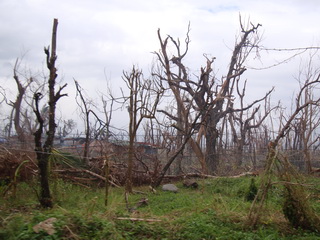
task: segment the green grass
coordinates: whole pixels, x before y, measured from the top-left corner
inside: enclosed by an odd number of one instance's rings
[[[199,180],[199,189],[184,189],[181,183],[177,183],[179,193],[164,192],[158,189],[156,194],[149,193],[147,186],[136,189],[147,193],[130,195],[129,200],[131,208],[142,198],[148,198],[148,205],[131,212],[127,212],[124,197],[124,190],[114,188],[110,189],[109,204],[106,208],[104,204],[104,189],[86,189],[69,183],[65,183],[60,180],[54,182],[52,186],[55,204],[54,208],[45,210],[40,208],[34,191],[30,185],[25,183],[19,183],[17,190],[17,194],[15,198],[9,194],[4,198],[0,197],[0,239],[120,239],[226,239],[320,239],[320,234],[292,228],[283,217],[281,205],[283,201],[282,185],[274,185],[267,199],[265,210],[261,222],[256,229],[250,229],[246,219],[252,202],[245,199],[252,180],[248,177],[230,179],[226,178],[207,180]],[[320,178],[309,178],[307,182],[314,185],[309,189],[311,204],[319,216],[320,213],[319,188]],[[49,235],[44,231],[35,234],[33,227],[40,222],[54,216],[57,220],[54,224],[55,234]],[[155,219],[162,221],[157,222],[118,220],[117,217]],[[260,181],[257,177],[256,181],[257,187]]]

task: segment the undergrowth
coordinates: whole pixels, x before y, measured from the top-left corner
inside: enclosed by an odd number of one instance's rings
[[[104,207],[104,189],[88,189],[58,180],[53,181],[53,193],[55,205],[53,209],[40,209],[34,189],[34,183],[18,183],[15,196],[8,193],[5,198],[0,197],[0,239],[126,239],[209,239],[316,239],[320,239],[320,233],[292,228],[283,215],[281,205],[285,192],[282,185],[274,185],[267,198],[265,212],[260,224],[256,229],[251,229],[247,224],[247,217],[251,204],[248,194],[253,181],[258,185],[259,178],[244,177],[235,179],[227,178],[198,180],[199,189],[184,189],[182,183],[176,183],[179,188],[179,193],[164,192],[159,188],[156,194],[149,192],[147,187],[142,187],[135,189],[146,194],[139,194],[129,195],[129,207],[134,207],[141,198],[147,198],[148,204],[137,208],[129,212],[126,208],[124,189],[114,188],[110,189],[108,207]],[[313,186],[308,189],[311,204],[316,214],[320,214],[319,188],[320,178],[310,178],[307,182]],[[56,219],[53,225],[54,234],[50,235],[45,231],[35,232],[32,227],[50,218]],[[143,221],[132,221],[138,219]]]

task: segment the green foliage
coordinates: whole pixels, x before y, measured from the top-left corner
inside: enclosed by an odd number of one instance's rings
[[[0,239],[120,239],[196,239],[253,239],[319,239],[320,235],[316,232],[304,231],[300,229],[291,228],[281,214],[281,207],[280,202],[285,194],[280,194],[283,188],[273,187],[272,192],[277,194],[271,194],[265,209],[267,218],[254,231],[246,225],[247,215],[252,204],[246,200],[248,188],[252,181],[249,177],[230,179],[226,178],[207,180],[199,180],[199,189],[193,190],[182,188],[182,184],[176,184],[180,188],[179,193],[164,192],[158,189],[157,194],[148,193],[148,187],[143,187],[138,190],[147,192],[147,195],[134,194],[129,196],[129,205],[133,206],[142,198],[148,198],[148,205],[137,209],[131,213],[127,211],[124,199],[124,189],[110,188],[109,205],[104,207],[104,189],[87,189],[55,179],[56,188],[54,194],[56,204],[54,208],[46,210],[39,208],[36,196],[30,184],[22,183],[18,184],[19,190],[15,199],[11,198],[0,198]],[[38,233],[34,232],[33,227],[40,222],[52,217],[58,219],[54,223],[55,234],[49,235],[44,230]],[[315,209],[320,209],[320,204],[318,200],[319,189],[310,189],[310,201]],[[117,219],[118,217],[150,219],[156,218],[162,222],[133,221]],[[320,180],[310,179],[315,186],[319,186]]]
[[[163,227],[164,226],[154,224],[154,225],[141,221],[142,222],[136,222],[124,220],[118,220],[120,221],[116,221],[116,223],[115,228],[121,238],[120,239],[130,240],[137,239],[165,239],[167,235],[168,236],[169,232],[168,230]]]
[[[19,233],[23,232],[24,228],[24,217],[19,215],[16,216],[7,218],[6,220],[4,219],[3,218],[1,222],[0,235],[0,239],[8,239],[8,240],[12,239],[16,239],[16,234]]]
[[[62,152],[56,149],[54,149],[53,148],[52,153],[50,156],[50,162],[53,164],[59,164],[65,166],[81,167],[85,167],[82,160],[78,157],[70,153]]]
[[[112,231],[113,227],[112,223],[104,219],[97,216],[94,216],[89,218],[85,218],[82,216],[78,214],[77,215],[73,214],[70,218],[69,221],[69,225],[70,225],[69,229],[72,228],[72,232],[77,235],[80,239],[108,239],[112,235]]]

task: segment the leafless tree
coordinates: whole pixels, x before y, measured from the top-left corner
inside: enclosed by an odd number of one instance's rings
[[[296,119],[292,122],[289,134],[288,134],[286,139],[289,144],[290,149],[293,150],[299,159],[304,159],[305,164],[305,168],[309,174],[312,170],[311,153],[311,149],[314,144],[318,141],[320,137],[317,133],[320,123],[320,110],[319,105],[311,104],[302,109]],[[314,52],[310,57],[305,68],[300,70],[297,80],[299,81],[300,87],[303,91],[300,98],[300,106],[315,99],[315,95],[318,94],[318,86],[314,84],[308,85],[306,88],[305,85],[312,81],[319,80],[319,74],[320,70],[314,66],[314,59],[317,55],[315,54],[318,52]]]
[[[18,136],[18,139],[22,142],[26,141],[25,140],[25,134],[20,124],[20,114],[21,106],[24,94],[25,94],[26,90],[33,81],[33,78],[31,77],[28,79],[24,87],[23,85],[22,85],[17,74],[18,63],[19,59],[17,59],[14,68],[14,74],[13,78],[14,78],[17,85],[18,91],[18,93],[16,101],[12,104],[14,109],[15,109],[14,121],[14,125]]]
[[[84,92],[84,88],[83,90],[78,82],[79,81],[74,80],[76,87],[77,93],[76,100],[79,107],[81,111],[84,116],[85,130],[85,140],[84,144],[83,159],[84,161],[88,166],[89,162],[90,152],[89,145],[90,147],[91,138],[96,139],[102,134],[106,127],[108,128],[109,126],[109,120],[107,115],[106,118],[107,116],[106,122],[101,119],[96,113],[93,109],[94,105],[93,106],[92,101],[85,97]],[[90,115],[94,116],[94,120],[90,119]],[[77,97],[79,97],[80,101],[78,103]]]
[[[40,182],[40,198],[39,200],[42,207],[49,208],[53,207],[53,203],[50,191],[49,182],[49,157],[52,152],[56,127],[55,118],[56,105],[59,99],[68,94],[62,94],[61,91],[68,85],[66,84],[60,87],[58,91],[55,91],[56,82],[57,74],[57,69],[55,65],[57,57],[56,52],[57,30],[58,20],[54,18],[53,25],[51,47],[51,52],[48,47],[43,49],[46,55],[46,62],[49,73],[48,86],[49,92],[48,101],[49,109],[48,130],[46,133],[46,140],[42,146],[42,136],[43,132],[44,120],[41,114],[39,104],[40,101],[43,96],[41,92],[34,93],[35,107],[34,111],[36,115],[39,126],[37,130],[34,134],[35,138],[35,150],[37,157],[39,170]]]
[[[271,92],[267,93],[264,98],[254,101],[250,104],[237,108],[234,104],[235,99],[234,94],[234,90],[243,73],[246,71],[245,62],[249,55],[256,47],[259,41],[259,37],[257,33],[260,24],[244,27],[240,18],[241,31],[241,35],[233,51],[227,74],[219,80],[213,73],[212,68],[215,58],[208,58],[205,54],[206,66],[201,68],[200,76],[195,80],[192,79],[186,66],[183,61],[188,51],[190,41],[189,34],[190,28],[188,29],[184,51],[181,50],[181,45],[180,41],[168,36],[163,40],[158,29],[158,37],[161,48],[159,52],[155,52],[161,68],[163,72],[153,73],[162,81],[167,82],[169,87],[173,94],[177,103],[177,107],[176,116],[163,111],[166,115],[176,120],[177,128],[181,129],[184,124],[189,121],[190,116],[186,115],[186,108],[190,103],[190,99],[195,99],[191,106],[196,112],[201,113],[201,118],[202,124],[198,126],[198,136],[196,141],[191,137],[190,143],[202,166],[203,171],[207,171],[212,174],[217,171],[219,161],[218,144],[218,140],[221,136],[219,129],[221,121],[228,114],[234,112],[243,112],[254,107],[258,103],[267,97]],[[198,143],[203,137],[205,137],[206,149],[204,154]],[[169,43],[171,51],[174,49],[174,54],[169,54]]]
[[[251,108],[246,111],[239,111],[233,110],[228,117],[228,121],[230,125],[233,138],[233,141],[236,145],[237,162],[237,166],[241,166],[243,159],[243,151],[245,146],[250,144],[248,141],[250,132],[255,128],[259,128],[271,112],[275,107],[271,108],[269,105],[270,101],[270,95],[274,89],[273,87],[269,92],[267,92],[265,96],[254,102],[257,104],[264,101],[264,112],[262,116],[259,113],[261,105],[256,106],[251,112]],[[247,81],[245,81],[244,85],[241,91],[239,85],[239,79],[237,79],[236,85],[237,93],[239,97],[238,101],[240,105],[240,109],[245,109],[244,99],[246,92],[246,85]],[[233,104],[234,103],[230,103],[230,106],[234,109]],[[259,114],[259,119],[257,118]]]
[[[108,102],[102,95],[101,97],[102,104],[103,108],[103,111],[105,119],[105,127],[102,132],[101,134],[105,137],[102,137],[107,141],[109,141],[109,137],[111,136],[110,126],[112,118],[113,111],[114,99],[111,98],[110,101],[110,105],[108,110]]]
[[[22,113],[23,101],[25,97],[27,91],[30,86],[34,81],[34,79],[32,76],[28,77],[29,76],[24,76],[20,73],[19,68],[20,62],[18,58],[17,57],[13,70],[13,77],[17,86],[18,91],[17,96],[15,101],[11,101],[8,103],[12,108],[11,117],[10,115],[9,124],[9,134],[10,136],[11,128],[10,130],[12,124],[11,122],[13,121],[16,133],[18,137],[19,142],[25,147],[26,146],[27,134],[26,129],[23,128],[21,119]],[[26,81],[21,80],[21,76],[26,79],[24,80]]]
[[[11,110],[9,116],[7,116],[6,121],[5,132],[7,137],[10,138],[12,133],[12,129],[14,128],[16,137],[23,148],[27,147],[31,147],[30,140],[33,134],[36,130],[37,124],[38,124],[33,114],[33,110],[34,102],[33,96],[35,92],[44,92],[45,81],[39,81],[39,73],[33,71],[25,66],[21,66],[23,62],[24,56],[20,57],[22,58],[17,58],[14,65],[13,70],[13,78],[16,84],[17,88],[16,100],[10,100],[7,96],[6,91],[7,90],[1,87],[0,92],[3,97],[3,101],[10,106]],[[44,76],[40,78],[46,79],[46,77]],[[45,121],[45,125],[47,125],[47,121]]]
[[[80,102],[76,101],[81,111],[84,116],[85,130],[85,139],[83,155],[83,159],[88,165],[89,157],[89,153],[90,137],[91,133],[90,132],[90,113],[93,112],[90,107],[90,102],[87,98],[86,100],[85,97],[83,93],[83,90],[78,82],[79,81],[74,80],[77,92],[77,96],[79,96],[80,98]],[[77,101],[77,97],[76,96],[76,99]]]
[[[272,173],[275,167],[279,170],[279,161],[285,168],[289,169],[286,159],[280,161],[278,155],[278,151],[281,147],[281,141],[289,132],[293,122],[295,121],[301,112],[310,106],[310,105],[319,106],[320,98],[311,99],[311,98],[306,101],[303,100],[305,90],[313,86],[316,86],[320,84],[320,74],[318,73],[313,80],[308,79],[304,82],[299,91],[296,97],[294,110],[288,118],[280,124],[280,128],[278,133],[275,139],[269,143],[268,148],[268,153],[266,159],[266,166],[265,166],[263,178],[261,179],[260,188],[252,204],[249,214],[249,219],[253,227],[256,225],[260,217],[260,213],[262,209],[269,190],[272,185]],[[288,189],[290,189],[290,172],[282,172],[280,177],[284,178],[286,180],[284,186]],[[303,199],[292,199],[298,201]],[[306,197],[302,200],[304,201],[308,198]],[[302,202],[300,206],[304,206]]]
[[[162,39],[159,28],[158,33],[158,37],[161,48],[159,52],[153,52],[156,54],[159,64],[159,69],[153,72],[153,73],[159,80],[167,83],[174,96],[176,103],[175,113],[169,112],[173,109],[163,109],[159,111],[175,122],[172,126],[177,130],[177,146],[181,146],[184,138],[188,131],[185,127],[190,125],[191,117],[189,110],[191,106],[190,98],[194,98],[196,103],[202,100],[207,101],[208,95],[200,90],[196,93],[194,88],[198,89],[199,84],[190,80],[186,66],[182,62],[188,51],[190,39],[189,37],[190,25],[189,26],[185,42],[185,49],[182,53],[180,40],[175,41],[173,37],[168,36],[164,39]],[[198,142],[195,142],[193,138],[188,138],[190,143],[198,157],[204,171],[206,171],[206,165]],[[207,58],[207,68],[202,68],[201,70],[204,77],[204,74],[208,78],[211,71],[211,65],[213,61]],[[177,56],[173,55],[171,56],[168,51],[168,44],[172,44],[176,52]],[[203,104],[202,108],[200,108],[204,115],[205,115],[207,104],[206,102],[202,102]],[[183,152],[181,150],[177,157],[180,163]],[[211,83],[203,82],[204,88],[208,88]],[[205,81],[208,79],[200,79],[199,82]],[[185,94],[189,92],[191,97],[189,97]],[[200,99],[202,94],[203,99]],[[211,92],[208,94],[211,96]]]
[[[151,119],[155,118],[155,114],[163,92],[161,85],[157,84],[151,79],[144,79],[143,76],[142,71],[133,66],[131,72],[123,72],[123,78],[129,90],[129,96],[123,96],[123,98],[127,104],[128,114],[129,112],[129,134],[128,165],[126,177],[126,192],[131,193],[132,191],[132,173],[133,169],[134,149],[134,143],[136,138],[137,132],[141,124],[144,119]]]
[[[170,155],[167,162],[166,163],[161,170],[157,178],[153,181],[152,186],[153,187],[158,187],[161,183],[165,175],[172,164],[176,159],[178,155],[180,155],[184,150],[186,145],[190,140],[197,130],[196,126],[201,123],[200,119],[201,117],[201,113],[197,112],[194,116],[194,118],[190,121],[186,122],[184,128],[184,132],[182,132],[183,140],[180,144],[180,141],[179,144]],[[188,114],[188,116],[192,105],[189,105],[189,108],[186,108],[186,114]],[[191,103],[195,100],[191,99]]]
[[[311,149],[314,144],[319,141],[320,136],[315,134],[317,129],[320,125],[320,120],[319,116],[320,116],[319,106],[311,105],[309,105],[309,106],[302,110],[301,119],[300,117],[301,125],[301,134],[303,145],[303,153],[304,157],[305,165],[307,172],[311,173],[312,171]],[[311,88],[305,90],[305,98],[304,102],[307,102],[314,98],[312,95],[312,92],[309,91],[313,88],[309,87]]]
[[[58,133],[61,143],[63,140],[63,138],[70,134],[75,128],[77,124],[76,123],[73,119],[69,119],[65,120],[61,119],[58,122],[57,126],[58,128]]]

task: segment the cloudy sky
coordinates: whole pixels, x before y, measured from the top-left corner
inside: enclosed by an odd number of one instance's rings
[[[260,31],[263,46],[267,48],[293,48],[311,46],[320,46],[320,3],[316,0],[241,0],[96,0],[0,0],[0,83],[9,95],[15,91],[12,75],[12,69],[16,58],[24,55],[23,63],[34,72],[44,70],[44,58],[43,47],[50,45],[53,18],[58,18],[58,59],[59,75],[68,85],[67,90],[69,97],[62,100],[59,107],[62,115],[68,118],[76,113],[74,102],[75,89],[72,78],[77,79],[93,100],[99,99],[98,92],[106,92],[107,80],[115,92],[122,84],[121,76],[123,70],[129,70],[134,63],[144,70],[147,76],[154,56],[151,52],[158,50],[157,29],[160,28],[163,35],[169,34],[176,38],[184,39],[189,21],[191,25],[191,41],[189,54],[187,59],[191,71],[197,72],[205,63],[202,55],[205,53],[216,58],[215,70],[218,76],[223,76],[226,72],[236,37],[239,33],[239,13],[244,20],[262,24]],[[294,77],[298,74],[301,63],[308,60],[309,51],[279,66],[264,70],[255,70],[250,68],[265,68],[285,60],[296,52],[289,53],[269,51],[261,54],[261,59],[254,58],[250,59],[245,77],[248,81],[248,95],[253,98],[264,93],[275,85],[276,89],[272,101],[290,102],[293,92],[297,90],[298,84]]]

